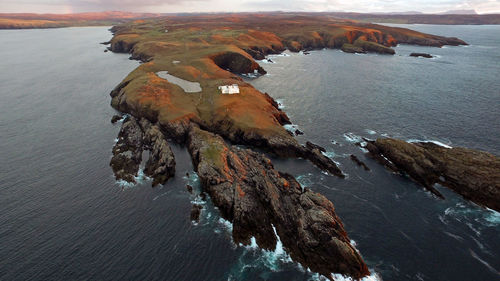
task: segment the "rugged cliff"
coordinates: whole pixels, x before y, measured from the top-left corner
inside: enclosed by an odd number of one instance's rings
[[[308,142],[302,146],[282,125],[291,123],[289,118],[269,95],[260,92],[242,79],[239,74],[263,75],[266,71],[255,61],[271,53],[279,53],[287,48],[294,51],[324,48],[340,48],[350,43],[362,52],[395,53],[391,47],[399,42],[394,38],[405,32],[399,29],[380,31],[377,26],[337,20],[320,15],[271,14],[205,15],[165,18],[125,24],[113,28],[114,36],[110,42],[112,51],[129,53],[143,63],[123,80],[111,93],[113,108],[131,115],[123,124],[111,164],[117,178],[133,182],[140,165],[142,152],[148,149],[150,153],[144,171],[155,179],[153,184],[164,183],[175,173],[175,162],[166,139],[187,145],[195,168],[202,181],[204,189],[225,218],[233,223],[233,239],[247,245],[254,236],[259,246],[266,249],[274,249],[278,236],[292,258],[303,265],[330,278],[332,273],[340,273],[357,279],[370,274],[360,255],[350,243],[341,221],[335,213],[333,204],[323,196],[301,187],[293,177],[275,170],[270,160],[261,153],[235,147],[238,143],[282,157],[306,158],[324,172],[343,178],[344,174],[331,159],[325,156],[323,148]],[[178,84],[172,83],[156,75],[161,70],[183,81],[200,83],[201,92],[188,93]],[[408,38],[424,38],[445,44],[452,39],[413,32]],[[236,84],[240,93],[229,95],[221,94],[217,86]],[[199,207],[194,206],[191,214],[195,220],[199,215]]]

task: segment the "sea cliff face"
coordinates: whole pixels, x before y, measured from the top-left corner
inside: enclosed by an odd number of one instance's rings
[[[140,166],[142,152],[148,149],[150,154],[144,172],[153,178],[153,184],[163,184],[175,174],[175,160],[167,139],[187,146],[204,190],[219,209],[223,217],[233,223],[233,239],[238,243],[249,244],[253,236],[259,246],[265,249],[274,249],[278,236],[293,260],[331,279],[331,273],[340,273],[357,279],[370,274],[360,254],[351,244],[340,218],[336,215],[333,204],[323,196],[301,187],[294,177],[275,170],[270,160],[262,153],[236,147],[239,143],[281,157],[292,157],[308,159],[320,169],[332,175],[343,178],[344,174],[332,160],[324,155],[322,147],[309,143],[302,145],[282,127],[291,121],[268,94],[259,92],[237,74],[261,75],[267,73],[255,60],[287,49],[295,51],[325,48],[340,48],[348,43],[364,52],[395,53],[391,46],[407,42],[439,46],[445,44],[466,44],[457,39],[436,36],[400,29],[335,20],[328,17],[303,15],[299,17],[286,14],[285,16],[246,15],[207,15],[165,18],[125,24],[113,28],[114,36],[110,42],[112,51],[131,53],[132,57],[144,63],[127,76],[111,93],[113,108],[130,115],[123,123],[111,163],[117,179],[133,182]],[[161,71],[168,71],[169,75],[200,84],[201,92],[189,93],[157,75]],[[237,84],[240,93],[229,95],[220,93],[218,86]],[[194,205],[192,215],[196,219],[200,209]]]

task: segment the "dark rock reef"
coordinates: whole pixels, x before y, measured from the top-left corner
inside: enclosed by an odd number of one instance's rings
[[[348,43],[346,43],[342,45],[341,50],[346,53],[366,53],[366,52],[363,48],[356,46],[353,45]]]
[[[363,167],[366,171],[370,171],[369,167],[355,155],[353,154],[350,155],[351,160],[357,164],[358,166]]]
[[[201,214],[201,210],[204,208],[200,205],[198,204],[193,204],[191,211],[190,216],[191,221],[198,222],[199,222],[199,218]]]
[[[149,150],[149,158],[145,165],[144,174],[153,178],[153,186],[164,183],[175,174],[175,158],[163,134],[158,126],[151,123],[144,118],[139,121],[134,117],[127,117],[123,123],[118,137],[118,141],[113,148],[113,155],[110,164],[117,180],[124,180],[131,183],[136,183],[135,177],[137,177],[142,159],[142,154],[144,150]]]
[[[214,205],[218,207],[223,217],[233,223],[233,238],[235,243],[250,244],[253,236],[261,248],[274,250],[279,239],[293,260],[314,271],[329,277],[334,273],[340,273],[357,279],[369,274],[367,267],[360,255],[351,244],[341,221],[335,213],[333,204],[325,197],[308,189],[303,189],[293,176],[276,171],[270,160],[261,154],[247,149],[242,149],[229,145],[219,136],[203,130],[193,125],[190,130],[187,144],[196,170],[201,180],[203,189],[211,196]]]
[[[438,196],[444,198],[442,194],[433,187],[435,183],[448,187],[465,198],[479,205],[500,211],[500,158],[489,153],[463,148],[447,148],[428,142],[413,143],[387,138],[368,142],[366,146],[372,156],[391,170],[407,174],[414,180]]]
[[[413,57],[418,57],[429,58],[433,58],[433,56],[427,53],[411,53],[410,56]]]
[[[121,117],[123,116],[118,115],[114,115],[111,120],[111,123],[114,124],[123,118]]]

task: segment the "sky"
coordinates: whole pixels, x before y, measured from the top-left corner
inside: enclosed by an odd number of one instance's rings
[[[415,11],[429,13],[436,13],[451,10],[474,10],[479,13],[500,13],[500,0],[287,0],[170,0],[0,0],[0,12],[11,13],[70,13],[104,11],[120,11],[166,13],[175,12],[228,12],[273,11],[337,11],[360,12],[396,12]]]

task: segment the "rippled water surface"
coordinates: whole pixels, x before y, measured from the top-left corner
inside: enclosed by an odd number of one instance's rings
[[[189,221],[191,202],[203,202],[185,190],[186,183],[200,187],[185,148],[173,145],[177,166],[177,176],[165,186],[153,189],[146,178],[137,186],[121,186],[116,183],[108,165],[119,125],[111,125],[109,121],[114,112],[110,105],[109,91],[139,64],[128,60],[128,56],[103,52],[104,46],[97,44],[111,37],[106,28],[67,28],[47,30],[1,31],[0,110],[0,280],[62,280],[81,279],[104,280],[314,280],[318,277],[290,261],[283,248],[272,252],[262,251],[253,246],[243,247],[232,244],[230,236],[231,224],[221,219],[210,202],[205,203],[200,223],[196,225]],[[352,55],[333,50],[315,51],[310,54],[272,57],[273,64],[262,64],[269,74],[250,81],[254,86],[279,100],[293,121],[305,134],[300,140],[309,139],[326,147],[330,155],[349,176],[343,180],[325,175],[304,160],[274,160],[276,167],[294,174],[302,184],[322,193],[332,200],[349,233],[371,269],[385,280],[498,280],[500,267],[500,214],[479,208],[443,188],[446,201],[437,199],[406,178],[393,175],[369,159],[353,143],[364,137],[392,136],[405,139],[434,140],[453,146],[465,146],[500,154],[500,64],[500,28],[493,26],[441,26],[409,25],[413,29],[443,35],[460,37],[472,45],[465,47],[431,48],[399,45],[396,56],[368,55]],[[347,156],[354,153],[371,168],[370,173],[358,168]],[[428,52],[438,57],[429,59],[407,57],[410,52]]]

